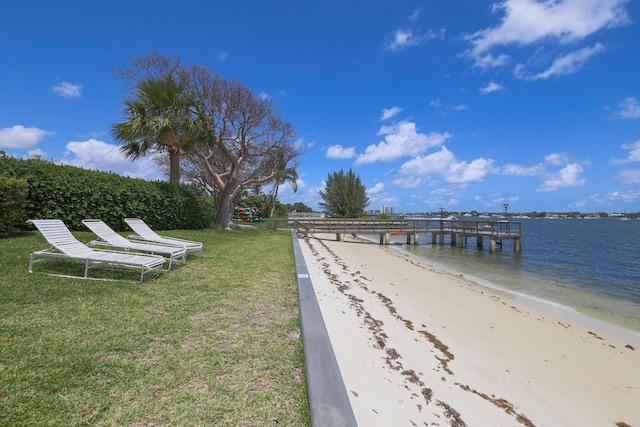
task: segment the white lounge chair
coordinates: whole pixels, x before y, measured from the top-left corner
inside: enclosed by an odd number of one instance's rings
[[[125,218],[125,221],[136,234],[128,236],[129,239],[147,242],[159,243],[176,246],[184,248],[188,252],[198,252],[202,257],[203,248],[203,244],[199,242],[186,240],[170,237],[163,236],[159,235],[148,226],[142,219],[134,218]]]
[[[165,245],[158,243],[135,242],[127,239],[116,232],[101,220],[95,219],[84,219],[82,223],[100,238],[96,240],[90,241],[87,246],[94,246],[112,248],[116,248],[130,252],[141,252],[145,253],[158,254],[168,258],[169,262],[168,269],[171,269],[174,259],[181,259],[186,262],[186,249],[176,246]]]
[[[33,264],[50,259],[66,259],[84,262],[85,266],[84,278],[88,279],[88,269],[108,265],[141,270],[140,281],[142,281],[145,274],[157,270],[161,272],[163,265],[166,261],[164,257],[157,255],[132,254],[124,252],[100,250],[94,250],[77,240],[61,220],[48,219],[46,220],[28,220],[27,223],[33,224],[45,238],[51,246],[49,249],[34,252],[30,254],[29,272],[33,271]]]

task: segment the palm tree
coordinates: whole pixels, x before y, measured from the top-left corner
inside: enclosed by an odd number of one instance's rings
[[[122,145],[121,150],[127,158],[138,159],[147,155],[153,150],[160,152],[167,152],[169,156],[169,182],[177,184],[180,180],[180,155],[186,140],[186,135],[192,134],[195,123],[194,117],[192,113],[195,102],[193,98],[187,94],[184,88],[170,77],[160,79],[151,79],[140,81],[137,86],[132,98],[124,101],[124,111],[125,121],[114,125],[111,132],[114,139]]]
[[[274,186],[271,191],[270,195],[273,202],[271,208],[270,217],[273,218],[274,217],[277,199],[280,185],[284,184],[284,183],[288,181],[294,192],[297,192],[297,185],[298,175],[296,169],[283,169],[276,174]]]

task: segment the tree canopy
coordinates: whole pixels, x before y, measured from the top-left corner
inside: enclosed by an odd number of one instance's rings
[[[297,178],[296,169],[303,149],[295,141],[296,133],[293,127],[281,118],[271,98],[257,95],[237,80],[227,80],[199,65],[183,66],[179,58],[173,59],[152,51],[149,55],[132,59],[130,69],[116,69],[130,88],[144,87],[151,82],[174,82],[179,90],[177,98],[189,105],[183,122],[177,120],[179,141],[180,168],[185,179],[199,183],[213,196],[217,213],[215,223],[216,227],[227,227],[232,217],[234,206],[245,189],[268,185],[278,186],[283,182]],[[165,99],[176,99],[171,93],[170,87],[165,87]],[[173,171],[174,163],[170,158],[169,170]],[[134,149],[147,147],[139,143]],[[158,115],[165,117],[170,109]],[[145,132],[149,138],[151,133]]]
[[[328,175],[325,190],[320,192],[323,201],[319,203],[320,207],[331,216],[341,218],[356,218],[362,216],[366,207],[369,203],[369,199],[366,195],[366,188],[361,182],[360,178],[351,169],[346,173],[342,170]]]
[[[112,126],[112,135],[114,139],[122,144],[121,149],[127,158],[137,159],[148,155],[151,151],[162,152],[167,152],[169,156],[169,182],[174,183],[180,182],[180,154],[183,147],[183,139],[193,131],[195,125],[192,113],[195,102],[193,98],[189,96],[185,89],[170,76],[158,79],[152,78],[145,80],[139,81],[131,98],[124,101],[124,111],[125,121]]]
[[[301,154],[300,148],[294,141],[296,134],[292,126],[281,118],[270,98],[258,96],[237,80],[226,80],[203,69],[193,74],[194,95],[199,101],[200,132],[197,136],[193,151],[199,160],[198,166],[207,173],[219,213],[215,224],[220,227],[227,226],[236,201],[244,189],[275,183],[281,180],[283,175],[291,175],[298,165],[298,159]]]

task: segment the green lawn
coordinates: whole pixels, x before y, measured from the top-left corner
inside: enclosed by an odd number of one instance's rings
[[[215,230],[163,232],[167,235],[204,242],[203,258],[190,257],[187,263],[156,277],[150,275],[140,284],[137,273],[90,270],[90,276],[121,279],[113,281],[84,280],[50,276],[46,273],[82,274],[82,267],[56,262],[37,263],[34,274],[28,273],[29,253],[48,246],[37,231],[0,239],[0,426],[201,426],[306,426],[310,425],[298,310],[295,268],[290,231],[256,230]],[[95,237],[88,233],[74,233],[79,240],[87,242]]]

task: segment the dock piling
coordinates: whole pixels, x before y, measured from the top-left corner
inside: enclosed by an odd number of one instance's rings
[[[498,247],[502,249],[504,240],[511,240],[513,244],[513,251],[517,253],[522,252],[522,223],[511,221],[486,221],[466,220],[418,219],[388,220],[369,220],[347,219],[297,220],[293,221],[293,225],[297,232],[306,235],[310,233],[335,233],[337,241],[343,241],[345,233],[356,234],[378,234],[382,245],[388,245],[392,234],[406,234],[406,243],[418,245],[419,241],[419,233],[431,233],[431,245],[445,245],[445,237],[449,236],[451,246],[461,248],[467,246],[469,237],[475,238],[477,247],[481,249],[484,245],[484,238],[489,238],[489,252],[494,253]]]

